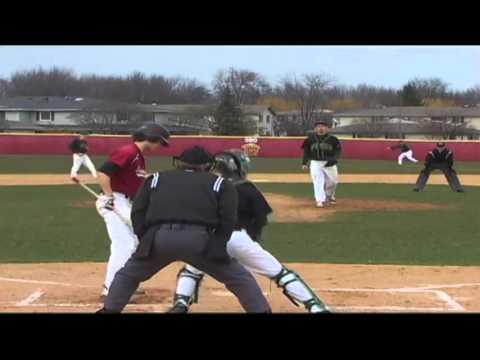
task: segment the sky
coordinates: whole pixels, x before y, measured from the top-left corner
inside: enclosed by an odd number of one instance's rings
[[[194,78],[210,87],[214,75],[217,70],[232,67],[255,71],[263,75],[274,84],[287,74],[318,73],[326,73],[333,77],[338,84],[354,86],[363,83],[372,85],[399,88],[414,77],[439,77],[449,84],[452,90],[463,90],[480,84],[480,46],[229,46],[156,46],[0,46],[0,78],[7,78],[16,71],[40,67],[47,68],[58,66],[73,70],[76,74],[125,75],[137,70],[148,75],[153,74]]]

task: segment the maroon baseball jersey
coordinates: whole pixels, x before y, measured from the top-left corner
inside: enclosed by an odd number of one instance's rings
[[[133,143],[123,146],[116,150],[110,154],[109,160],[121,168],[111,175],[111,186],[113,191],[123,193],[132,198],[134,197],[137,191],[141,186],[145,178],[146,171],[145,170],[145,159],[137,146]]]

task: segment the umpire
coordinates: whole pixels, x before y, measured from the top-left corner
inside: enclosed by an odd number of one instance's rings
[[[147,179],[134,200],[131,214],[134,231],[140,240],[138,248],[122,269],[117,272],[104,303],[104,307],[99,313],[121,312],[140,283],[147,280],[174,261],[183,261],[205,272],[226,286],[238,299],[245,311],[264,313],[272,311],[260,288],[251,274],[235,260],[229,257],[226,250],[226,244],[232,233],[236,222],[237,212],[238,196],[233,184],[222,177],[209,173],[215,159],[203,148],[196,146],[184,151],[176,160],[177,169],[156,173]]]
[[[444,142],[438,142],[435,149],[434,149],[427,154],[425,161],[425,167],[420,173],[415,186],[414,191],[418,192],[423,190],[427,182],[432,171],[437,170],[441,170],[444,174],[452,190],[456,192],[464,192],[456,172],[453,168],[454,157],[452,151],[446,147]]]

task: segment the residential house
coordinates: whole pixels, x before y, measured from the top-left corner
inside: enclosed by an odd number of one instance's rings
[[[161,121],[163,114],[168,110],[147,105],[130,104],[120,102],[78,97],[36,96],[23,97],[0,98],[0,125],[11,130],[46,131],[64,130],[69,131],[87,130],[98,131],[129,132],[140,123],[146,121]],[[169,124],[168,129],[173,133],[197,133],[209,131],[204,127],[186,124]]]
[[[289,135],[295,135],[304,134],[306,129],[303,128],[301,118],[302,120],[302,114],[300,110],[277,112],[277,131],[280,135],[284,136]],[[318,120],[327,120],[332,122],[332,126],[335,127],[336,125],[336,119],[333,118],[333,111],[328,109],[319,109],[312,112],[312,123]]]
[[[140,105],[143,109],[147,109],[155,114],[155,121],[160,124],[164,125],[168,127],[173,126],[184,126],[188,124],[190,128],[199,130],[208,133],[211,124],[214,120],[214,114],[216,109],[216,105],[184,104],[163,104],[159,105],[153,104],[151,105]],[[274,136],[274,126],[276,119],[276,113],[270,108],[266,106],[256,105],[242,105],[241,108],[245,117],[254,121],[257,126],[257,134],[251,135]]]
[[[371,109],[361,109],[335,113],[334,117],[337,121],[337,125],[333,132],[341,135],[354,137],[371,136],[391,138],[428,139],[434,138],[469,139],[478,139],[480,132],[480,107],[444,107],[440,108],[432,107],[384,107]]]
[[[274,127],[276,120],[277,113],[271,108],[266,106],[258,105],[242,105],[241,108],[244,114],[244,116],[256,122],[257,126],[257,135],[264,136],[275,136],[275,129]]]

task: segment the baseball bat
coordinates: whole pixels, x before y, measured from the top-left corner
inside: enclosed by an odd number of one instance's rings
[[[121,213],[114,208],[112,209],[128,227],[133,231],[133,226],[130,220],[126,219]],[[87,185],[80,182],[77,182],[77,185],[78,184],[87,191],[98,199],[101,196],[98,194],[88,186]]]

